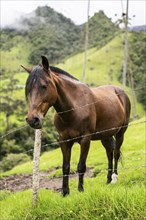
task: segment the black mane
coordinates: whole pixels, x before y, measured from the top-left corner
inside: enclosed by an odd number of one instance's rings
[[[78,81],[78,79],[74,77],[67,72],[57,67],[51,66],[50,65],[50,69],[54,72],[58,73],[59,74],[65,75],[73,79]]]
[[[43,71],[42,66],[36,66],[31,73],[30,73],[26,82],[25,92],[26,100],[28,100],[28,97],[31,92],[31,91],[35,84],[40,85],[40,79],[43,79],[46,83],[47,84],[48,84],[48,80],[47,82],[46,76]],[[52,71],[57,73],[60,74],[67,76],[70,78],[78,81],[78,79],[77,79],[65,71],[57,67],[51,66],[50,67],[50,68]]]
[[[29,96],[31,92],[33,87],[34,87],[35,84],[38,84],[39,86],[40,79],[41,77],[44,81],[46,78],[42,71],[42,67],[38,66],[37,65],[29,75],[26,82],[25,93],[26,100],[28,100],[28,96]]]

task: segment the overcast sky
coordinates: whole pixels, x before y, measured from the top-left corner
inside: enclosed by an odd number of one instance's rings
[[[15,20],[17,19],[23,14],[28,14],[35,10],[38,6],[44,6],[46,5],[51,7],[58,12],[62,13],[64,15],[72,20],[76,24],[81,24],[87,21],[87,8],[88,0],[45,0],[41,1],[37,0],[30,1],[32,0],[24,0],[26,1],[20,0],[15,1],[13,0],[1,0],[1,27],[5,27],[3,26],[8,25],[18,22]],[[113,19],[111,21],[115,21],[119,18],[121,18],[121,13],[126,11],[126,0],[90,0],[90,11],[89,16],[93,16],[95,12],[98,12],[99,10],[103,10],[108,17]],[[131,18],[130,22],[132,26],[141,25],[142,25],[146,24],[146,0],[129,0],[129,17]]]

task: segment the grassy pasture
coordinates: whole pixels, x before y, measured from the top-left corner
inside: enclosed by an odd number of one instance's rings
[[[0,196],[1,200],[1,220],[28,219],[57,220],[80,219],[103,219],[107,220],[111,219],[144,220],[146,215],[145,206],[145,198],[146,194],[145,185],[145,177],[146,173],[145,168],[145,123],[141,123],[146,119],[142,117],[142,119],[134,122],[128,129],[125,135],[125,139],[122,148],[122,162],[119,163],[119,179],[116,185],[106,185],[106,176],[107,160],[104,148],[101,146],[100,142],[92,142],[87,162],[87,167],[91,169],[95,177],[96,178],[85,178],[85,193],[77,193],[77,178],[70,180],[70,189],[71,193],[68,197],[64,198],[59,193],[48,190],[40,189],[39,196],[39,203],[37,208],[33,209],[31,205],[32,193],[30,189],[23,192],[13,193],[6,191],[2,191]],[[41,156],[41,161],[40,170],[53,170],[50,176],[61,176],[61,168],[56,170],[55,169],[57,166],[61,167],[62,159],[60,148],[46,153]],[[10,171],[1,175],[1,176],[10,175],[21,173],[32,173],[32,163],[27,163],[22,165],[21,165],[14,168]],[[79,146],[75,145],[72,150],[71,169],[72,171],[76,171],[79,154]]]
[[[116,219],[120,220],[124,219],[131,220],[144,220],[146,212],[145,211],[145,187],[142,183],[130,184],[127,185],[121,182],[116,185],[112,185],[106,186],[100,178],[96,178],[90,181],[86,180],[86,191],[80,194],[73,188],[77,185],[75,181],[71,181],[72,194],[66,198],[62,198],[60,194],[49,191],[44,190],[40,190],[40,200],[37,208],[31,208],[31,199],[32,199],[30,190],[23,192],[8,196],[5,200],[1,202],[1,219],[6,220],[13,220],[17,219],[22,220],[39,219],[44,220],[67,220],[71,219],[73,220],[78,219],[95,220],[102,219],[106,220],[110,219],[111,220]]]

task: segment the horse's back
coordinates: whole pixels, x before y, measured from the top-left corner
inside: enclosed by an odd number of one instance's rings
[[[126,112],[125,112],[129,117],[130,112],[131,104],[130,106],[130,101],[127,95],[123,89],[117,86],[110,85],[106,85],[104,86],[100,86],[92,89],[93,94],[94,92],[95,98],[99,101],[96,103],[101,105],[103,102],[103,105],[108,104],[113,104],[118,101],[122,106]]]
[[[105,130],[111,128],[117,127],[118,128],[121,126],[128,124],[129,119],[130,115],[130,102],[128,97],[124,91],[120,87],[107,85],[108,86],[102,86],[95,88],[92,89],[95,99],[96,113],[97,120],[96,121],[96,130],[99,131]],[[111,133],[112,135],[112,130]]]

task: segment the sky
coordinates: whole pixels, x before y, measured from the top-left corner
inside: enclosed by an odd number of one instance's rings
[[[1,27],[2,27],[16,23],[17,23],[17,19],[22,15],[28,14],[35,10],[38,6],[45,6],[45,5],[49,6],[58,12],[62,13],[62,14],[71,19],[74,23],[78,25],[82,24],[87,21],[87,10],[88,0],[42,0],[44,1],[36,0],[24,0],[26,1],[20,0],[1,0],[1,10],[0,8],[1,14]],[[90,17],[100,10],[103,10],[108,17],[111,18],[114,23],[116,20],[121,18],[122,12],[126,12],[126,0],[90,0],[90,8],[89,15]],[[142,25],[146,24],[146,0],[129,0],[129,14],[130,22],[129,26],[133,26]]]

